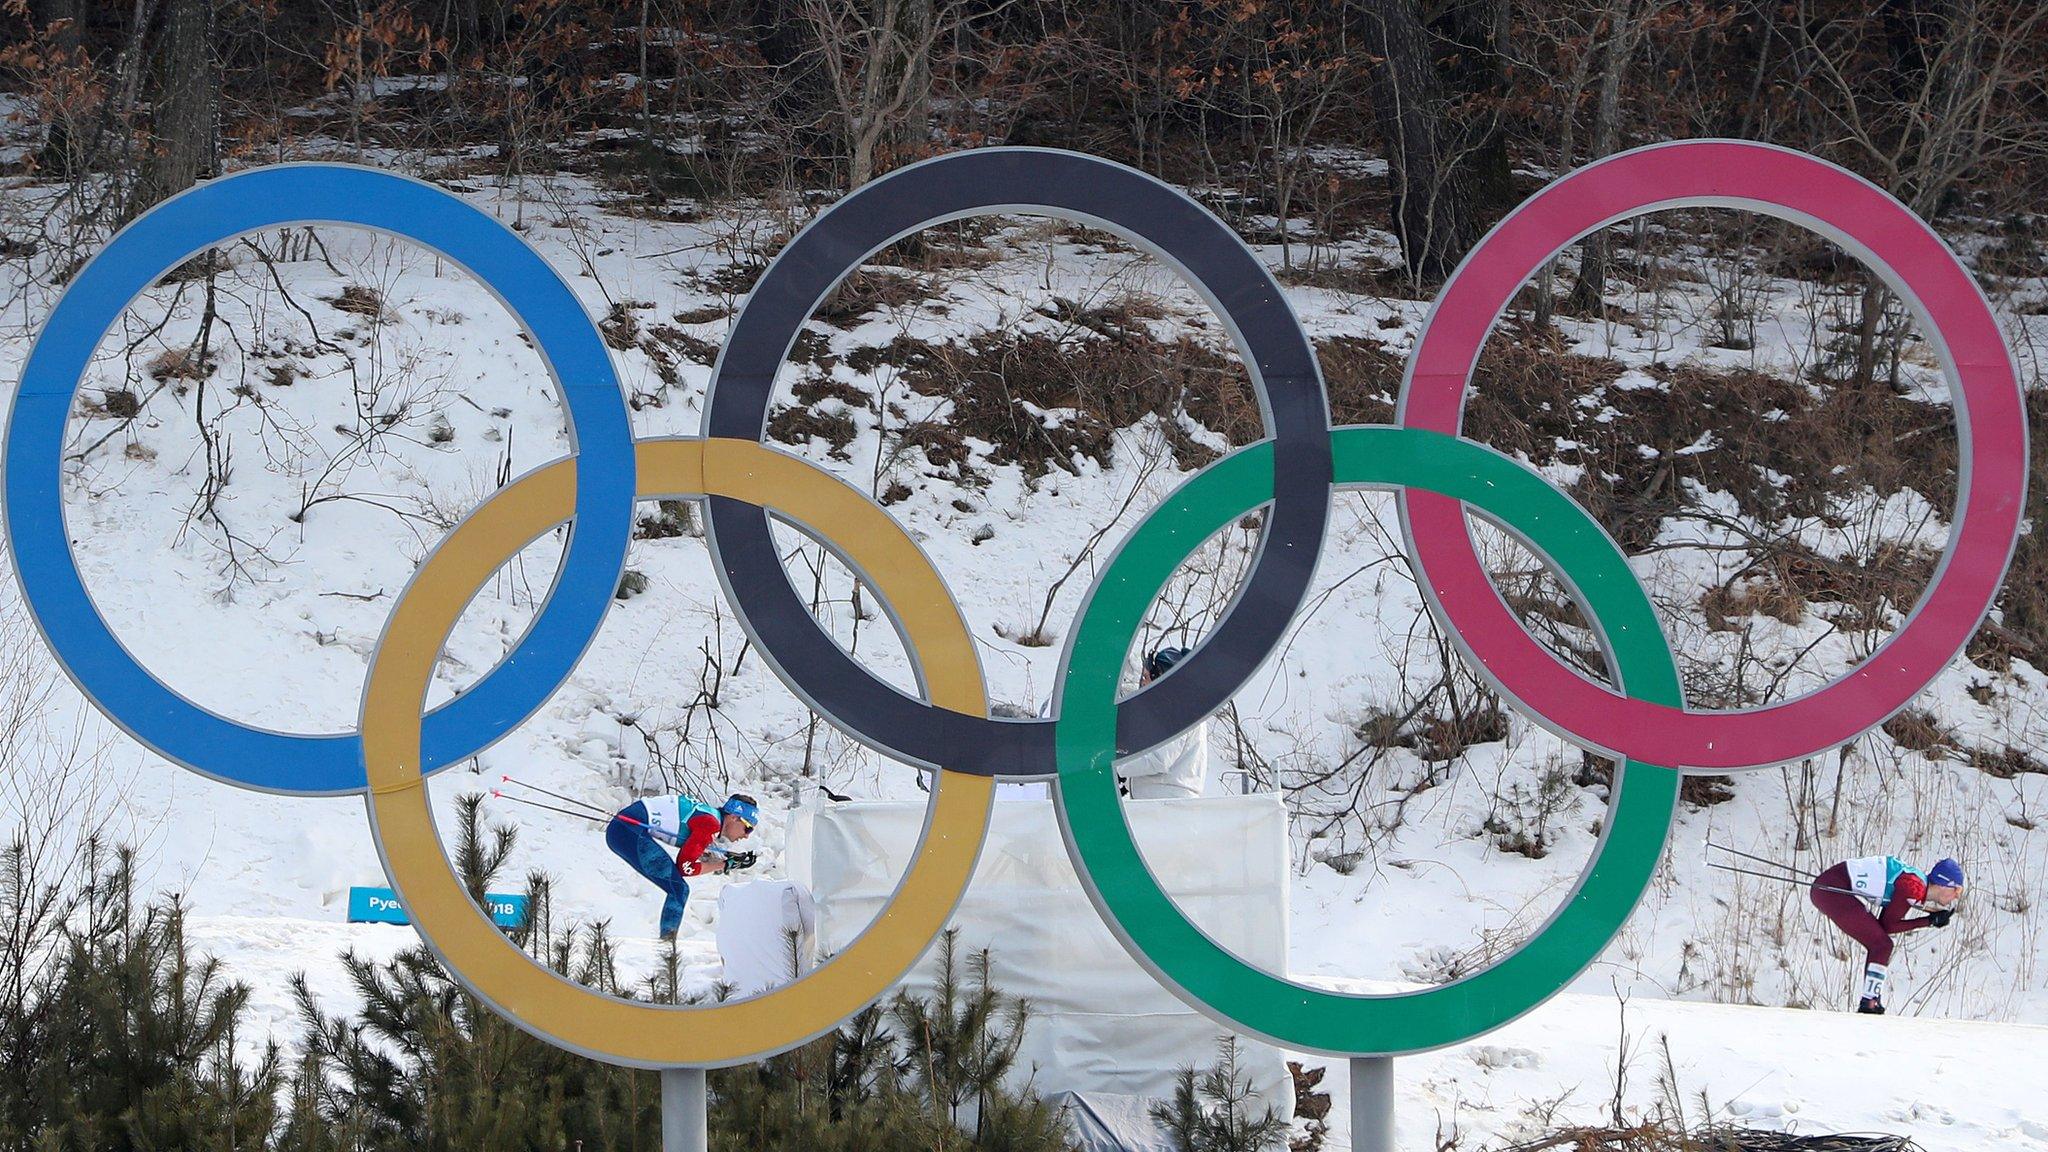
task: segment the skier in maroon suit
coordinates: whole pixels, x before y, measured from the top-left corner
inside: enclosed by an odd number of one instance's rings
[[[1954,859],[1942,859],[1924,874],[1891,856],[1858,858],[1833,865],[1813,879],[1810,896],[1814,906],[1866,948],[1866,969],[1857,1012],[1865,1014],[1884,1014],[1883,996],[1896,935],[1930,926],[1938,928],[1947,926],[1964,888],[1964,871]],[[1915,910],[1929,910],[1927,915],[1915,917],[1908,915]]]

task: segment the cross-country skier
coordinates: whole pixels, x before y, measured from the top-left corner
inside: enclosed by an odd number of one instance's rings
[[[755,864],[756,855],[729,847],[751,834],[759,819],[757,802],[751,796],[734,793],[717,809],[684,795],[650,797],[633,802],[613,817],[606,827],[606,847],[667,894],[658,921],[662,940],[675,939],[689,894],[688,877],[740,870]],[[672,861],[661,842],[678,848]]]
[[[1813,905],[1867,949],[1866,968],[1857,1012],[1864,1014],[1884,1014],[1883,999],[1894,935],[1927,927],[1946,928],[1966,883],[1963,868],[1956,860],[1944,858],[1923,874],[1891,856],[1854,859],[1834,864],[1813,879],[1810,895]],[[1917,908],[1930,911],[1928,915],[1909,919],[1907,914]]]
[[[1204,791],[1208,766],[1208,727],[1205,721],[1150,751],[1118,761],[1115,766],[1124,794],[1136,799],[1166,799],[1200,797]],[[1148,685],[1165,674],[1189,655],[1189,648],[1167,647],[1152,652],[1141,665],[1140,686]]]
[[[1208,771],[1208,724],[1206,720],[1147,752],[1123,758],[1115,762],[1120,795],[1136,799],[1177,799],[1201,797],[1205,788]],[[1140,666],[1139,687],[1148,686],[1188,656],[1191,650],[1184,647],[1162,647],[1147,655]],[[1044,781],[1004,783],[998,795],[1011,795],[1017,798],[1043,798],[1049,795]],[[1038,709],[1037,716],[1050,717],[1054,700],[1048,699]]]

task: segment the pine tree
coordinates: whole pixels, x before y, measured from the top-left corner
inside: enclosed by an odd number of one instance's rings
[[[595,1062],[537,1039],[503,1018],[457,984],[423,945],[380,963],[346,955],[343,964],[364,1005],[354,1017],[328,1016],[301,977],[293,987],[306,1033],[290,1118],[280,1142],[285,1149],[318,1152],[337,1146],[357,1152],[459,1152],[513,1149],[548,1152],[579,1145],[587,1152],[651,1152],[660,1145],[659,1088],[653,1073]],[[602,926],[553,929],[547,879],[535,875],[527,881],[532,916],[511,934],[513,941],[560,974],[607,994],[622,995],[609,935]],[[455,862],[467,890],[479,896],[496,881],[517,842],[512,828],[484,826],[478,795],[458,800]]]
[[[557,1049],[504,1020],[461,987],[423,945],[380,962],[347,953],[342,961],[362,1007],[349,1014],[327,1013],[302,974],[291,982],[304,1034],[288,1063],[273,1046],[252,1064],[239,1057],[249,994],[213,958],[192,953],[177,897],[137,904],[130,851],[105,859],[95,844],[80,882],[38,886],[0,850],[0,943],[10,955],[51,955],[47,965],[20,965],[0,981],[0,1058],[24,1074],[0,1081],[0,1152],[94,1152],[168,1148],[255,1152],[560,1152],[654,1152],[660,1141],[659,1089],[654,1073],[610,1066]],[[1008,1087],[1030,1006],[997,991],[987,950],[962,960],[956,936],[943,941],[935,993],[870,1007],[833,1032],[770,1060],[713,1074],[713,1146],[733,1152],[893,1152],[903,1149],[1069,1152],[1064,1115],[1030,1091]],[[529,921],[509,935],[541,964],[601,992],[625,996],[606,926],[555,925],[547,878],[531,875]],[[486,827],[474,797],[459,802],[454,858],[469,890],[482,893],[505,867],[515,842],[509,830]],[[668,969],[648,981],[647,998],[674,1002],[679,981],[672,951]]]
[[[1176,1152],[1263,1152],[1283,1146],[1290,1129],[1289,1122],[1270,1106],[1257,1110],[1260,1096],[1239,1064],[1236,1037],[1220,1037],[1217,1062],[1201,1073],[1191,1066],[1180,1069],[1173,1099],[1152,1105],[1150,1115],[1166,1132]]]
[[[183,905],[172,896],[139,907],[133,893],[134,854],[123,848],[103,865],[104,854],[95,843],[87,849],[86,883],[68,902],[68,915],[49,923],[44,940],[59,956],[22,1019],[7,1022],[6,1032],[34,1031],[28,1045],[37,1055],[23,1080],[9,1087],[7,1147],[54,1152],[176,1148],[262,1149],[277,1124],[277,1097],[284,1084],[274,1046],[251,1068],[236,1053],[249,989],[228,980],[217,959],[193,954],[185,935]]]
[[[1071,1146],[1064,1114],[1034,1093],[1007,1085],[1029,1017],[1029,1003],[1002,995],[993,985],[991,955],[984,949],[962,966],[956,932],[942,937],[934,990],[927,998],[901,993],[885,1008],[872,1006],[826,1037],[758,1064],[715,1072],[711,1078],[713,1147],[716,1152],[890,1152],[906,1148],[994,1152],[1068,1152]]]

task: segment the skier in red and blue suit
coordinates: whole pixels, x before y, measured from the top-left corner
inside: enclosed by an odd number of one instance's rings
[[[729,845],[750,836],[759,819],[757,802],[749,795],[735,793],[715,809],[693,798],[677,795],[651,797],[633,802],[614,816],[606,828],[606,847],[667,894],[658,920],[661,939],[673,940],[679,928],[689,894],[687,878],[743,869],[755,863],[755,854],[714,846],[722,840]],[[663,841],[678,849],[673,860],[662,846]]]
[[[1895,935],[1928,927],[1947,927],[1966,882],[1961,864],[1944,857],[1924,874],[1891,856],[1852,859],[1832,865],[1813,880],[1810,894],[1813,905],[1866,948],[1866,967],[1857,1012],[1864,1014],[1884,1014],[1883,998]],[[1910,911],[1931,908],[1928,915],[1909,919]]]

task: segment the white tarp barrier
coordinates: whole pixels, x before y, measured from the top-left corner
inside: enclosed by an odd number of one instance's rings
[[[1081,1152],[1174,1152],[1170,1139],[1150,1116],[1151,1098],[1097,1093],[1064,1092],[1052,1097],[1053,1103],[1065,1109],[1073,1137]]]
[[[728,884],[720,891],[715,940],[723,962],[723,979],[734,986],[736,995],[752,995],[790,982],[814,967],[817,919],[812,893],[802,884],[792,880],[765,880]]]
[[[997,988],[1033,1003],[1018,1067],[1044,1096],[1063,1091],[1169,1097],[1179,1067],[1208,1067],[1223,1029],[1178,1000],[1132,960],[1098,916],[1068,861],[1050,800],[1002,798],[1027,791],[1003,786],[972,884],[955,917],[962,954],[991,948]],[[1192,799],[1127,801],[1125,807],[1148,863],[1191,920],[1232,953],[1269,972],[1286,971],[1289,871],[1286,815],[1277,793]],[[917,843],[926,811],[923,802],[863,801],[806,806],[791,831],[789,874],[807,881],[816,895],[820,954],[841,950],[868,924],[895,888]],[[1280,1054],[1269,1046],[1245,1044],[1239,1060],[1267,1102],[1288,1115],[1293,1085]],[[935,947],[907,983],[920,992],[929,992]]]

